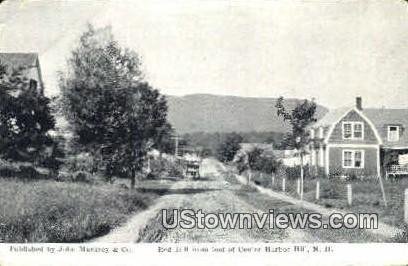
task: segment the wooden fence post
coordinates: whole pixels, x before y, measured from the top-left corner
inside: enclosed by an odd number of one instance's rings
[[[251,181],[251,178],[252,174],[250,169],[248,172],[247,184],[249,185]]]
[[[273,173],[272,178],[272,189],[275,183],[275,176]]]
[[[317,181],[316,184],[316,200],[319,200],[320,198],[320,181]]]
[[[378,176],[381,190],[382,194],[385,207],[387,207],[387,202],[384,186],[384,184],[383,184],[381,175]]]
[[[404,195],[405,193],[404,206],[404,219],[405,223],[408,223],[408,187],[406,190],[405,188],[405,192]]]
[[[299,196],[301,192],[300,183],[300,179],[297,179],[297,193]]]
[[[282,180],[282,191],[285,192],[286,190],[286,180],[284,177]]]
[[[352,186],[351,184],[347,184],[347,201],[349,206],[353,205],[352,204]]]

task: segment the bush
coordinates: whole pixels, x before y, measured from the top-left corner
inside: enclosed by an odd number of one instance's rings
[[[43,169],[43,171],[38,170],[41,168],[36,168],[32,163],[24,162],[26,163],[16,162],[12,162],[0,160],[0,175],[1,177],[12,178],[17,178],[25,180],[29,180],[46,179],[51,178],[47,169]]]
[[[241,148],[240,143],[242,143],[243,139],[239,134],[235,133],[230,133],[225,136],[225,137],[224,141],[220,143],[218,147],[217,146],[216,156],[219,161],[224,162],[229,162],[233,160],[236,154]]]
[[[0,242],[81,242],[105,234],[115,227],[121,224],[132,213],[146,208],[154,198],[153,194],[148,194],[122,189],[118,187],[107,185],[94,185],[58,182],[49,180],[42,180],[28,183],[17,180],[8,180],[2,179],[0,183],[0,200],[3,210],[0,214]]]
[[[404,225],[404,226],[401,233],[400,233],[393,237],[392,241],[390,242],[401,243],[408,243],[408,225]]]
[[[155,179],[171,177],[179,177],[183,175],[183,170],[181,165],[180,165],[175,161],[170,160],[167,158],[159,158],[155,159],[152,159],[150,163],[151,171],[148,176],[149,179]]]
[[[19,176],[25,179],[39,179],[41,178],[41,174],[37,172],[37,170],[33,168],[35,167],[29,166],[20,166],[19,171]]]
[[[300,167],[296,167],[296,166],[294,167],[286,167],[285,170],[285,175],[287,179],[296,179],[300,178]],[[307,178],[308,174],[305,170],[304,173],[304,178]]]
[[[255,148],[250,151],[246,152],[242,151],[242,150],[238,152],[234,159],[235,164],[239,173],[241,173],[247,170],[257,171],[262,172],[268,174],[276,173],[279,167],[281,167],[281,163],[271,154],[267,155],[263,149]]]
[[[109,178],[99,171],[97,166],[98,162],[93,156],[87,153],[80,153],[76,155],[71,155],[66,157],[63,165],[60,169],[57,180],[62,181],[82,182],[89,183],[100,183],[109,179]]]

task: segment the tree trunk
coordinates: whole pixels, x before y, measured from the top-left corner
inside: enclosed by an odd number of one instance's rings
[[[130,189],[134,189],[136,184],[136,172],[134,168],[132,166],[131,175],[131,184]]]

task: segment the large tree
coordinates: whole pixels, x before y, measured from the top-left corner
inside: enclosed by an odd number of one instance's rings
[[[230,133],[225,136],[224,140],[220,143],[217,149],[217,159],[221,161],[222,162],[228,162],[232,161],[237,153],[240,149],[241,148],[240,144],[241,144],[243,140],[242,136],[236,133]]]
[[[277,115],[283,118],[284,121],[288,121],[291,126],[291,132],[287,136],[286,140],[289,146],[293,147],[297,150],[300,157],[301,189],[301,199],[303,199],[303,191],[304,171],[303,166],[304,162],[304,156],[307,151],[307,147],[310,142],[310,140],[308,128],[312,123],[316,122],[315,114],[316,112],[316,103],[312,100],[305,100],[295,106],[293,109],[289,110],[284,106],[284,97],[279,97],[277,101],[275,106],[277,110]]]
[[[140,57],[133,51],[121,48],[113,37],[110,27],[95,29],[90,25],[87,30],[81,37],[78,47],[73,51],[68,63],[68,72],[60,75],[60,83],[65,113],[72,127],[76,142],[80,144],[85,150],[101,160],[101,167],[107,174],[131,179],[133,188],[135,184],[137,172],[141,171],[146,152],[153,146],[158,146],[166,130],[170,130],[167,120],[167,101],[159,92],[143,80]]]
[[[53,168],[58,168],[60,162],[56,161],[54,157],[56,151],[57,145],[56,141],[51,137],[50,132],[55,126],[55,121],[51,113],[50,105],[50,99],[38,92],[37,87],[32,86],[34,83],[22,74],[23,69],[16,69],[8,68],[0,63],[0,155],[2,158],[17,161],[31,162],[37,165],[44,165]]]

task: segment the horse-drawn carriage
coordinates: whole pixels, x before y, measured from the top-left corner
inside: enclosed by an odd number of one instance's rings
[[[200,178],[200,172],[201,158],[194,154],[186,154],[181,158],[181,162],[183,169],[183,176],[186,178],[191,178],[195,179]]]

